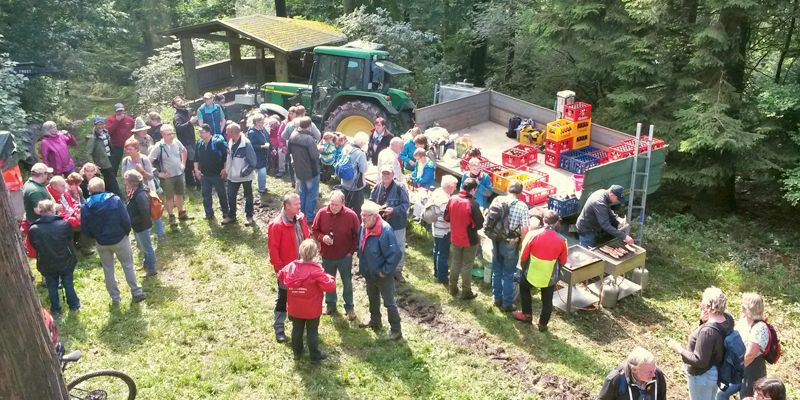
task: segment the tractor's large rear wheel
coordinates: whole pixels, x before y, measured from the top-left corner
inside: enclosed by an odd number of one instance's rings
[[[386,114],[382,107],[368,101],[354,100],[343,103],[338,106],[330,113],[325,122],[325,131],[337,131],[349,136],[353,136],[358,132],[362,131],[368,134],[373,127],[373,121],[379,117],[386,119]]]

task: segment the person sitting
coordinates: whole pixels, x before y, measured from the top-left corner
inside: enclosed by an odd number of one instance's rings
[[[757,381],[754,386],[754,396],[745,398],[742,400],[786,400],[786,389],[784,384],[779,378],[771,377],[766,377]]]
[[[72,172],[67,176],[66,182],[68,187],[67,192],[78,204],[83,205],[85,201],[81,187],[84,180],[80,173],[76,172]]]
[[[596,399],[601,400],[666,400],[667,384],[663,373],[656,365],[655,356],[649,351],[637,345],[629,354],[625,362],[620,365],[608,374]]]
[[[287,311],[293,323],[291,337],[294,359],[298,360],[302,355],[304,347],[303,336],[305,331],[308,342],[311,363],[318,363],[327,357],[319,348],[319,338],[318,331],[322,308],[323,293],[336,291],[336,278],[326,273],[321,265],[315,261],[318,254],[317,243],[312,239],[307,239],[300,243],[299,252],[300,259],[293,261],[281,269],[278,274],[279,281],[287,287]]]
[[[80,203],[74,200],[73,197],[67,194],[67,182],[62,176],[56,175],[51,178],[46,188],[58,206],[59,211],[56,213],[59,215],[73,228],[80,228]]]
[[[37,269],[44,276],[47,287],[51,305],[50,309],[55,318],[59,318],[61,314],[61,308],[59,290],[60,285],[64,287],[68,305],[71,311],[76,311],[82,306],[73,285],[73,275],[77,260],[73,247],[72,234],[72,227],[61,217],[56,215],[56,206],[52,200],[46,199],[40,201],[37,206],[37,214],[41,216],[31,224],[29,233],[30,243],[36,251]]]
[[[414,169],[411,175],[411,180],[414,187],[425,189],[429,189],[435,187],[435,166],[432,160],[429,159],[424,149],[419,148],[414,151],[414,159],[416,160]]]

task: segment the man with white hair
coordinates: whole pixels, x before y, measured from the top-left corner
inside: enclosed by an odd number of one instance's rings
[[[345,205],[356,213],[360,217],[361,207],[364,201],[364,190],[366,186],[364,175],[367,171],[369,167],[366,154],[363,149],[369,143],[369,135],[364,132],[358,132],[354,137],[351,144],[346,146],[344,151],[342,157],[348,157],[348,162],[352,167],[354,171],[354,175],[352,179],[346,180],[341,178],[341,189],[345,195]]]
[[[120,293],[114,273],[114,258],[119,259],[122,265],[126,280],[131,290],[133,302],[141,302],[148,296],[138,284],[135,273],[131,244],[129,238],[131,227],[131,222],[128,212],[120,199],[117,195],[105,192],[105,183],[101,178],[95,177],[90,180],[88,186],[90,196],[81,211],[81,225],[82,233],[96,240],[96,247],[103,269],[106,287],[114,306],[120,303]]]
[[[608,374],[596,399],[601,400],[666,400],[666,381],[663,373],[656,365],[655,356],[648,350],[637,346],[630,353],[625,361]]]
[[[344,205],[345,197],[344,193],[338,190],[333,190],[330,195],[328,205],[318,211],[312,226],[312,234],[319,244],[323,267],[326,273],[335,277],[338,270],[343,288],[344,309],[349,320],[355,320],[353,297],[352,276],[352,258],[357,249],[358,235],[360,221],[355,213]],[[336,308],[337,299],[336,290],[325,294],[325,301],[327,305],[326,314],[333,315],[337,313]]]
[[[448,285],[449,281],[449,267],[448,263],[450,243],[450,223],[444,220],[444,213],[450,198],[456,190],[458,182],[454,176],[448,174],[443,176],[441,182],[441,187],[434,190],[431,196],[432,207],[436,207],[437,220],[432,224],[432,232],[434,239],[433,253],[434,269],[434,276],[439,284]]]
[[[389,143],[389,147],[384,149],[378,154],[377,165],[379,168],[384,165],[391,165],[395,182],[401,185],[405,185],[405,179],[403,173],[403,169],[400,156],[404,144],[402,139],[398,137],[393,137]]]
[[[387,337],[388,340],[401,340],[402,336],[400,316],[394,297],[394,281],[393,277],[401,257],[401,252],[395,239],[394,232],[391,226],[380,217],[381,206],[371,201],[366,201],[361,210],[362,224],[358,238],[359,271],[365,279],[368,298],[370,315],[369,322],[360,325],[360,327],[378,330],[382,327],[380,308],[381,297],[386,308],[391,331]]]

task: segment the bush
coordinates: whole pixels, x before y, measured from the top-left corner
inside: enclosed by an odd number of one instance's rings
[[[168,104],[175,95],[183,93],[184,89],[183,84],[185,79],[181,62],[180,44],[176,42],[155,50],[155,55],[149,57],[145,65],[137,69],[133,73],[139,108],[144,109],[153,106]]]
[[[8,164],[13,164],[20,160],[28,159],[32,156],[31,151],[31,138],[25,132],[25,124],[28,116],[22,107],[20,99],[20,95],[27,79],[21,75],[15,73],[14,68],[16,63],[10,59],[8,53],[0,53],[0,131],[7,131],[11,133],[17,150],[16,158]],[[0,35],[0,45],[3,41],[2,35]]]

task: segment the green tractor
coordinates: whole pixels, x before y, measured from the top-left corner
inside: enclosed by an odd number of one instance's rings
[[[387,126],[393,133],[402,134],[413,125],[413,111],[415,106],[408,92],[391,87],[392,79],[397,76],[409,74],[410,71],[387,60],[389,54],[372,46],[358,47],[349,44],[342,47],[321,46],[313,49],[314,59],[309,85],[291,83],[271,82],[263,85],[264,101],[280,105],[287,108],[297,103],[303,104],[308,110],[307,114],[325,131],[338,131],[350,136],[360,131],[369,133],[376,118],[383,117],[387,122]]]

